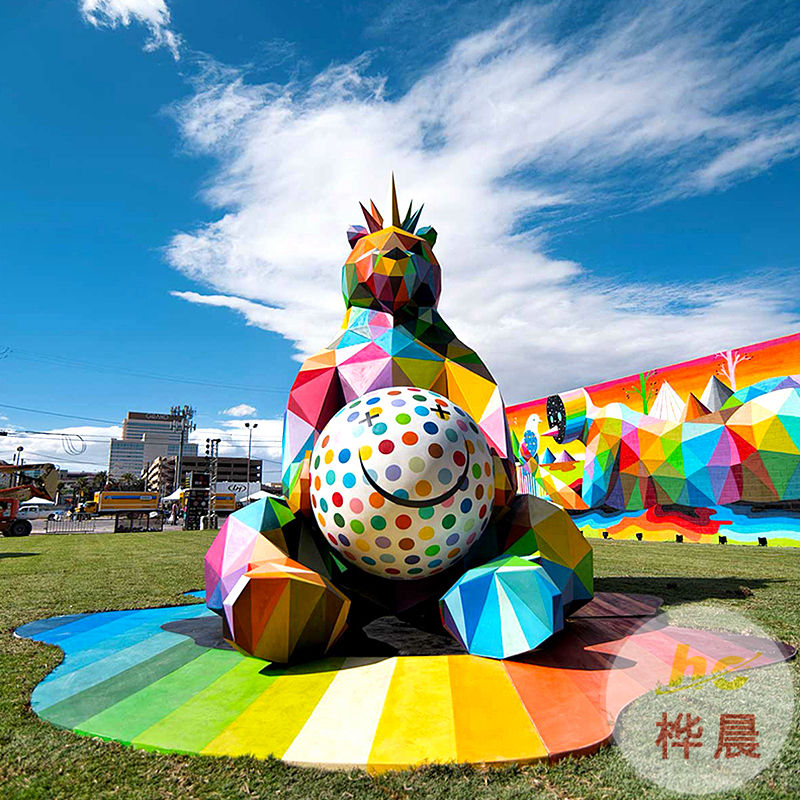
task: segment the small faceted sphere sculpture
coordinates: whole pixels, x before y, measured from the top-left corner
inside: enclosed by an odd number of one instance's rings
[[[413,387],[397,387],[370,392],[341,408],[323,430],[311,455],[311,501],[314,514],[329,544],[362,570],[391,579],[420,579],[442,571],[464,556],[485,530],[491,514],[494,490],[492,458],[484,434],[464,410],[437,393]]]

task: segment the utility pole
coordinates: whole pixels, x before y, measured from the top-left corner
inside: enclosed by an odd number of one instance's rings
[[[173,406],[170,410],[171,415],[180,419],[176,422],[173,422],[173,428],[179,430],[180,436],[174,481],[173,482],[173,491],[177,491],[180,486],[180,478],[182,466],[184,444],[188,437],[188,433],[196,429],[196,425],[192,421],[196,410],[185,404],[182,408],[179,406]]]
[[[258,427],[257,423],[250,424],[249,422],[244,422],[245,426],[248,430],[249,435],[248,438],[248,450],[247,473],[247,494],[250,495],[250,486],[249,488],[250,480],[251,454],[252,436],[254,429]]]

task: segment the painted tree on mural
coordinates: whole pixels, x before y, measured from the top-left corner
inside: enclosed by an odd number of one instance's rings
[[[658,382],[655,378],[658,370],[652,370],[639,373],[639,384],[623,389],[626,399],[630,400],[632,394],[639,396],[641,400],[643,413],[648,414],[650,400],[655,396],[659,387]]]
[[[751,354],[743,354],[736,350],[729,350],[716,353],[716,356],[722,358],[724,363],[716,370],[727,379],[730,386],[733,391],[737,391],[737,385],[735,376],[737,364],[752,359]]]

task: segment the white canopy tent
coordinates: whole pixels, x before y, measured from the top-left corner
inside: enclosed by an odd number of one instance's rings
[[[171,501],[180,499],[180,495],[181,489],[177,489],[171,494],[163,498],[164,501]]]
[[[55,505],[55,501],[43,498],[34,498],[26,501],[20,504],[22,506],[30,504],[33,505]]]
[[[269,493],[263,490],[259,490],[243,498],[240,498],[240,502],[244,503],[248,503],[252,502],[271,496]]]

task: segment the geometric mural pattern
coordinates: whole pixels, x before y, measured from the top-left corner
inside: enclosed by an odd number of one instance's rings
[[[586,449],[581,498],[587,507],[609,506],[619,509],[638,510],[656,505],[673,504],[704,507],[739,502],[771,503],[800,498],[800,389],[789,387],[761,393],[749,386],[743,403],[734,393],[720,409],[688,420],[662,419],[635,411],[624,404],[616,403],[598,409],[584,399],[581,429],[573,423],[572,440],[584,441]],[[558,395],[548,401],[557,416]],[[555,440],[561,444],[571,440],[565,436]]]

